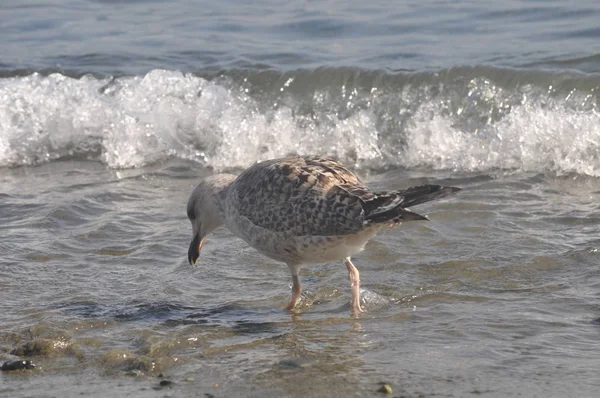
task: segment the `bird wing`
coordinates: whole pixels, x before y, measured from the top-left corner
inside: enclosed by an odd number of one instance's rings
[[[393,226],[405,221],[429,219],[405,208],[452,194],[460,190],[459,188],[434,185],[424,185],[399,191],[381,192],[373,192],[353,173],[338,162],[328,158],[308,157],[293,157],[267,161],[254,165],[242,173],[236,180],[231,188],[236,198],[236,209],[241,216],[245,217],[255,225],[268,230],[290,236],[338,236],[358,233],[366,227],[376,225]]]
[[[293,157],[262,162],[250,167],[238,177],[231,188],[237,197],[237,209],[239,214],[247,218],[255,225],[275,232],[287,234],[291,236],[328,236],[352,234],[361,230],[365,223],[365,214],[364,203],[377,198],[356,175],[334,160],[315,157]]]

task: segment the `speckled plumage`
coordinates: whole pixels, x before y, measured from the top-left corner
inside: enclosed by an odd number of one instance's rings
[[[362,218],[364,212],[359,202],[359,198],[362,192],[368,194],[366,187],[358,178],[336,162],[326,159],[294,157],[283,160],[272,160],[256,164],[243,172],[230,188],[239,214],[249,219],[254,225],[291,236],[329,236],[344,235],[358,231],[363,227]],[[348,194],[353,190],[358,194]]]
[[[188,216],[192,222],[195,237],[190,248],[189,257],[191,262],[197,258],[194,245],[198,245],[198,252],[206,235],[222,222],[237,236],[265,255],[288,264],[294,278],[295,295],[299,296],[298,268],[305,264],[344,259],[352,279],[354,274],[355,286],[359,283],[357,270],[351,263],[349,257],[362,249],[368,240],[384,227],[397,225],[403,221],[428,219],[405,208],[456,192],[458,188],[427,185],[402,191],[382,192],[373,192],[353,173],[334,160],[317,157],[290,157],[271,160],[255,164],[236,177],[222,174],[209,177],[195,189],[188,203]],[[360,305],[356,296],[358,290],[353,288],[353,308],[360,312]],[[289,303],[292,308],[297,298]]]

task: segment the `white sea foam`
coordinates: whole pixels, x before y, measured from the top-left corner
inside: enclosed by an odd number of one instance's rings
[[[256,96],[245,86],[226,78],[208,80],[194,75],[155,69],[144,76],[100,79],[90,76],[75,79],[59,74],[6,78],[0,80],[0,166],[32,165],[68,157],[96,159],[113,168],[137,167],[174,157],[196,161],[218,169],[247,166],[255,161],[294,153],[303,154],[319,153],[338,157],[354,166],[380,167],[385,166],[422,167],[470,171],[483,171],[500,168],[539,171],[573,172],[600,177],[600,117],[595,104],[586,93],[560,98],[539,89],[523,88],[508,92],[487,81],[474,79],[465,83],[469,91],[465,96],[458,90],[445,94],[426,94],[432,82],[396,90],[390,88],[346,93],[342,88],[338,97],[332,95],[331,87],[318,88],[311,94],[307,112],[306,95],[300,98],[291,92],[275,105],[272,96]],[[289,81],[280,88],[282,92],[288,87]]]
[[[553,171],[561,174],[573,172],[593,176],[600,176],[600,114],[596,109],[582,110],[574,109],[562,102],[546,103],[542,98],[513,106],[496,122],[487,121],[470,130],[461,129],[457,126],[456,119],[445,115],[443,110],[432,103],[424,103],[416,113],[410,127],[406,130],[408,150],[404,152],[405,158],[399,163],[405,167],[428,166],[439,169],[448,169],[470,171],[483,171],[491,169],[514,169],[528,171]]]

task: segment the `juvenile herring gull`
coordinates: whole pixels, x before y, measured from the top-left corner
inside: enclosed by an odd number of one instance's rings
[[[223,223],[233,233],[261,253],[275,260],[286,263],[291,271],[293,283],[292,296],[286,309],[291,310],[296,306],[301,294],[301,285],[298,274],[300,266],[342,259],[348,271],[352,294],[351,309],[353,313],[361,312],[359,271],[352,263],[350,257],[363,249],[366,243],[384,227],[394,227],[405,221],[428,219],[406,208],[457,192],[460,188],[425,185],[398,191],[373,192],[353,173],[338,162],[331,159],[318,157],[290,157],[261,162],[249,167],[237,177],[229,174],[219,174],[208,177],[193,190],[187,205],[187,214],[192,224],[193,238],[188,251],[189,264],[195,264],[208,234]]]

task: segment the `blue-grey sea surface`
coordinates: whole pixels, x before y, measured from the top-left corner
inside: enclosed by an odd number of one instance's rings
[[[0,395],[14,397],[132,396],[319,397],[376,396],[381,383],[390,383],[394,396],[596,397],[600,386],[600,116],[600,4],[596,1],[455,1],[429,0],[397,2],[289,1],[26,0],[0,3],[0,362],[18,359],[34,361],[37,369],[0,373]],[[215,172],[237,173],[255,162],[293,154],[318,154],[339,158],[377,191],[430,183],[463,187],[458,195],[413,208],[430,222],[413,222],[379,233],[353,261],[361,272],[364,313],[354,318],[349,311],[350,286],[341,261],[305,267],[300,274],[305,291],[299,308],[291,314],[283,309],[291,293],[288,267],[263,256],[223,228],[210,235],[197,265],[187,264],[187,251],[192,235],[184,206],[194,186]]]

